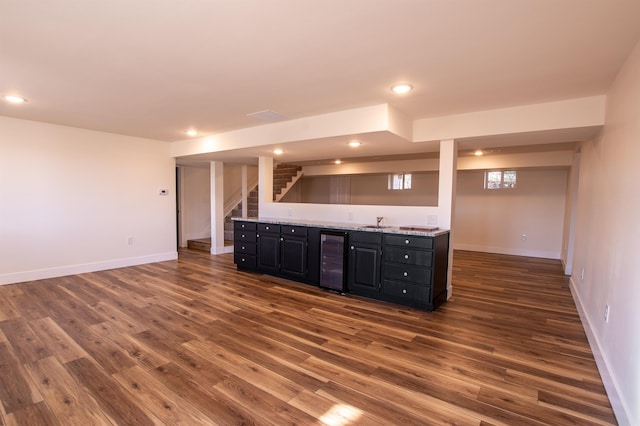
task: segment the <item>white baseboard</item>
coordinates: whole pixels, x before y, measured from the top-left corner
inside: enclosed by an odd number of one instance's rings
[[[230,253],[234,253],[234,247],[232,244],[231,246],[217,247],[212,246],[211,248],[211,252],[210,253],[214,255]]]
[[[560,252],[554,252],[538,250],[534,250],[511,248],[484,246],[480,246],[469,244],[454,243],[454,250],[460,250],[475,251],[480,252],[501,254],[532,257],[551,259],[560,259]]]
[[[91,263],[64,266],[42,269],[12,273],[4,274],[0,275],[0,285],[1,285],[52,278],[118,268],[178,259],[178,252],[170,252],[151,255],[128,258],[110,260]]]
[[[601,377],[608,396],[619,425],[635,425],[639,424],[640,419],[631,419],[631,411],[627,409],[625,402],[620,396],[619,387],[610,367],[610,363],[604,351],[597,336],[593,331],[593,326],[581,300],[572,276],[569,280],[571,292],[585,331]]]

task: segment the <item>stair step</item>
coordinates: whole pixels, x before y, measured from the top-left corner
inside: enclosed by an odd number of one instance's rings
[[[205,238],[201,239],[187,240],[187,247],[194,250],[203,251],[210,253],[211,251],[211,238]]]

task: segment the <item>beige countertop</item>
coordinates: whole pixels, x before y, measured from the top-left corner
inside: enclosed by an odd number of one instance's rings
[[[420,225],[415,225],[387,226],[375,227],[375,225],[360,224],[347,222],[333,222],[314,220],[308,220],[289,218],[244,218],[236,217],[231,220],[238,221],[257,222],[297,226],[295,225],[321,228],[341,230],[387,233],[434,237],[439,235],[448,233],[450,230],[440,229],[435,227]]]

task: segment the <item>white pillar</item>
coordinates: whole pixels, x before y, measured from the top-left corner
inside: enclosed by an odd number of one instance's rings
[[[247,219],[248,215],[248,170],[247,165],[243,165],[241,171],[241,191],[242,213],[242,217]]]
[[[447,299],[451,297],[452,293],[452,274],[454,233],[453,224],[455,209],[456,183],[457,175],[457,141],[450,139],[440,141],[439,176],[438,206],[439,212],[438,223],[440,227],[450,230],[449,243],[449,255],[447,277]]]
[[[211,254],[217,254],[224,253],[224,200],[223,163],[218,161],[211,161],[210,168],[211,220]]]
[[[262,206],[266,203],[273,203],[273,157],[259,157],[258,176],[258,212],[268,211]]]

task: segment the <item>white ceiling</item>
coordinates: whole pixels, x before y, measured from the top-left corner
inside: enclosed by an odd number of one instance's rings
[[[1,115],[167,141],[185,140],[184,130],[195,126],[203,135],[264,124],[246,114],[269,109],[293,118],[385,103],[414,119],[604,94],[622,63],[640,37],[640,0],[173,0],[1,0],[0,5],[0,95],[16,94],[28,98],[28,103],[18,106],[0,102]],[[388,89],[393,83],[407,81],[416,87],[409,95],[395,96]],[[401,152],[401,144],[387,143]]]

